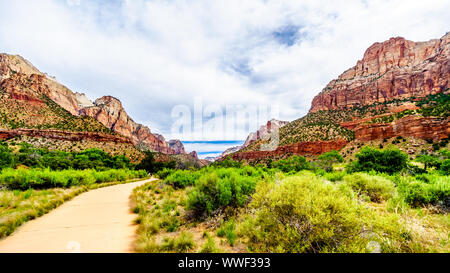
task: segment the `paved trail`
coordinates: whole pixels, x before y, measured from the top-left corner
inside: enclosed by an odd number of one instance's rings
[[[106,253],[113,253],[132,252],[132,244],[134,239],[136,227],[132,222],[137,215],[130,213],[129,198],[134,188],[152,180],[118,185],[93,190],[78,196],[45,215],[32,221],[26,223],[18,229],[15,233],[0,241],[0,253],[65,253],[69,252]]]

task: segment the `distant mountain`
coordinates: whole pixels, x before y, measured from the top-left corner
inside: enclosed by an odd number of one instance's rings
[[[117,138],[117,142],[124,137],[132,144],[141,150],[148,149],[158,152],[169,154],[185,153],[181,142],[174,148],[159,135],[153,134],[149,128],[133,121],[127,114],[119,100],[110,96],[105,96],[93,102],[88,99],[85,94],[73,92],[50,76],[41,72],[21,56],[4,54],[0,54],[0,96],[2,102],[0,106],[0,131],[7,135],[19,135],[23,134],[30,137],[31,133],[23,129],[34,130],[32,134],[38,136],[40,132],[56,141],[63,135],[72,132],[80,132],[89,133],[91,142],[95,142],[95,139],[105,139],[104,135],[112,135]],[[12,129],[17,131],[8,134]],[[139,154],[138,150],[133,152],[135,154]],[[51,130],[52,134],[45,132]]]
[[[174,150],[176,154],[185,154],[186,152],[184,146],[180,140],[170,140],[168,143],[170,147],[170,148]]]
[[[250,133],[245,142],[243,146],[243,148],[247,147],[253,143],[264,138],[269,135],[274,131],[278,130],[282,127],[288,124],[290,122],[277,120],[275,119],[271,119],[273,120],[268,121],[266,125],[261,126],[260,129],[255,132]]]
[[[327,85],[313,100],[310,112],[305,116],[280,128],[280,145],[275,151],[261,151],[262,140],[253,141],[242,151],[233,154],[233,158],[237,160],[243,159],[248,160],[283,156],[291,154],[314,155],[333,150],[339,150],[347,146],[353,146],[358,143],[401,137],[438,142],[449,137],[450,133],[449,125],[450,105],[449,85],[450,79],[450,34],[448,33],[440,39],[436,39],[425,42],[414,42],[401,38],[392,38],[382,43],[376,43],[366,50],[362,60]],[[416,149],[412,146],[407,149],[412,153]]]
[[[219,158],[217,157],[207,157],[203,160],[205,160],[209,162],[214,162]]]

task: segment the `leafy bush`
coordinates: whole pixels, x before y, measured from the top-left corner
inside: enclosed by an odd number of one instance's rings
[[[328,172],[332,172],[333,170],[333,164],[340,163],[344,161],[343,157],[336,151],[330,151],[319,156],[316,161],[313,162],[313,166],[324,170]]]
[[[60,170],[75,169],[79,170],[90,169],[104,170],[109,169],[133,169],[134,166],[127,157],[121,155],[119,156],[113,156],[99,149],[90,149],[80,152],[50,151],[46,149],[39,148],[35,148],[31,145],[27,143],[21,143],[19,151],[17,153],[11,154],[14,159],[14,166],[10,165],[12,167],[23,165],[32,168],[48,168],[52,170]],[[0,162],[2,161],[1,157],[2,153],[0,147]]]
[[[199,252],[202,253],[220,253],[220,249],[216,246],[214,239],[209,235],[207,234],[205,235],[207,240],[203,247],[202,248]]]
[[[179,236],[174,239],[175,238],[169,238],[167,237],[163,239],[163,244],[161,247],[162,250],[169,251],[173,251],[179,253],[183,253],[188,251],[189,250],[194,248],[195,244],[192,233],[186,232],[181,232]]]
[[[242,167],[242,163],[237,161],[232,160],[229,156],[223,160],[222,161],[218,160],[211,164],[211,166],[217,167],[220,168],[238,168]]]
[[[441,172],[445,175],[450,175],[450,159],[447,159],[443,161],[440,168]]]
[[[165,168],[164,169],[157,172],[156,176],[159,178],[164,180],[165,179],[173,172],[173,170]]]
[[[204,214],[208,215],[217,209],[229,206],[236,207],[243,206],[248,201],[249,195],[253,193],[258,180],[264,177],[262,171],[247,167],[249,168],[239,169],[230,168],[208,169],[197,181],[193,189],[188,194],[188,208],[194,211],[198,215]]]
[[[356,159],[348,168],[348,172],[368,172],[373,170],[379,172],[390,173],[390,174],[398,172],[402,170],[407,167],[408,158],[407,154],[404,153],[398,149],[394,148],[389,148],[382,150],[366,146],[359,153],[355,155]]]
[[[379,202],[383,200],[387,201],[391,198],[396,195],[396,188],[393,182],[383,177],[377,176],[372,176],[368,174],[364,173],[355,173],[357,174],[348,175],[344,177],[344,183],[346,183],[354,190],[360,195],[365,195],[369,197],[371,201],[375,202]]]
[[[200,172],[198,171],[186,170],[178,170],[172,172],[165,178],[165,182],[175,187],[176,188],[184,188],[188,186],[194,185],[196,180],[200,177]]]
[[[424,182],[411,177],[400,177],[398,183],[398,187],[400,195],[402,196],[407,203],[415,207],[428,204],[436,204],[439,202],[443,202],[445,206],[450,206],[449,201],[450,203],[450,179],[446,176],[436,176],[428,182]]]
[[[280,160],[273,162],[272,163],[272,167],[280,170],[287,173],[292,172],[300,172],[298,171],[304,170],[311,169],[311,164],[307,161],[305,157],[299,156],[292,156],[292,157],[285,159]]]
[[[288,177],[278,183],[266,182],[259,184],[250,207],[256,210],[256,215],[243,224],[242,233],[248,240],[250,250],[257,252],[285,252],[296,253],[308,252],[312,253],[325,252],[365,252],[369,241],[373,239],[370,235],[360,236],[367,227],[367,211],[351,196],[351,192],[344,192],[334,185],[325,183],[312,174],[304,175]]]
[[[328,172],[323,175],[326,179],[332,182],[335,182],[343,180],[343,178],[348,174],[344,171],[342,172]]]

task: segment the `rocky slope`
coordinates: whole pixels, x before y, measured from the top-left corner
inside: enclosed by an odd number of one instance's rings
[[[167,143],[163,137],[152,133],[149,128],[133,121],[127,114],[119,100],[110,96],[105,96],[93,102],[88,99],[85,94],[75,93],[59,83],[54,78],[42,73],[29,62],[20,56],[4,54],[0,54],[0,82],[2,103],[0,110],[2,120],[0,127],[7,130],[19,128],[40,129],[59,129],[65,131],[79,131],[86,132],[115,133],[127,138],[137,147],[141,149],[149,149],[159,152],[170,154],[184,153],[184,148],[180,142],[173,148]]]
[[[105,96],[98,99],[92,105],[79,109],[79,115],[84,116],[89,116],[94,118],[113,131],[130,139],[135,145],[141,149],[149,149],[168,154],[174,154],[181,153],[185,149],[179,147],[177,151],[170,146],[161,135],[152,134],[149,128],[133,121],[128,115],[124,109],[121,102],[118,99],[111,96]]]
[[[450,32],[441,38],[425,42],[414,42],[399,38],[392,38],[382,43],[375,43],[365,53],[362,59],[352,68],[346,71],[335,80],[331,81],[313,100],[310,112],[304,117],[283,126],[280,130],[279,148],[275,147],[273,151],[260,152],[262,143],[268,143],[263,140],[256,140],[238,153],[232,156],[237,159],[254,159],[280,156],[280,149],[303,155],[313,155],[332,148],[341,147],[342,143],[362,142],[387,139],[401,136],[437,142],[450,136],[450,100],[449,84],[450,76]],[[319,147],[316,149],[302,149],[303,145]]]
[[[260,129],[255,132],[250,133],[245,142],[243,146],[243,148],[244,148],[261,139],[263,139],[269,135],[273,132],[288,124],[290,122],[277,120],[275,119],[271,119],[273,120],[268,121],[266,125],[261,126]]]

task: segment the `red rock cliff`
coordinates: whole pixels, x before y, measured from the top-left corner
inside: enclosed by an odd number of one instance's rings
[[[449,88],[450,68],[449,58],[450,54],[450,32],[441,38],[425,42],[413,42],[400,38],[393,38],[382,43],[374,43],[365,53],[363,59],[357,62],[356,66],[346,71],[336,80],[331,81],[319,95],[314,98],[310,112],[343,108],[358,105],[370,105],[376,102],[383,102],[397,99],[414,97],[418,98],[444,91]]]
[[[163,137],[155,134],[152,134],[149,128],[133,121],[128,115],[124,109],[121,102],[117,99],[111,96],[105,96],[94,101],[94,106],[82,108],[79,112],[80,115],[85,115],[93,117],[109,128],[113,131],[128,138],[137,146],[145,146],[159,152],[170,154],[176,154],[176,151],[170,147]]]
[[[150,148],[155,151],[170,154],[185,153],[183,145],[178,145],[176,150],[171,148],[162,136],[153,134],[148,127],[135,123],[128,115],[122,106],[121,102],[116,98],[109,96],[102,97],[93,103],[83,94],[73,92],[63,85],[57,82],[54,78],[42,73],[29,62],[20,56],[16,55],[10,55],[1,53],[0,56],[0,86],[9,93],[11,99],[28,103],[37,106],[45,104],[41,98],[41,94],[45,95],[70,113],[75,116],[90,116],[96,119],[106,127],[119,134],[130,139],[133,144],[139,147],[146,148]]]

